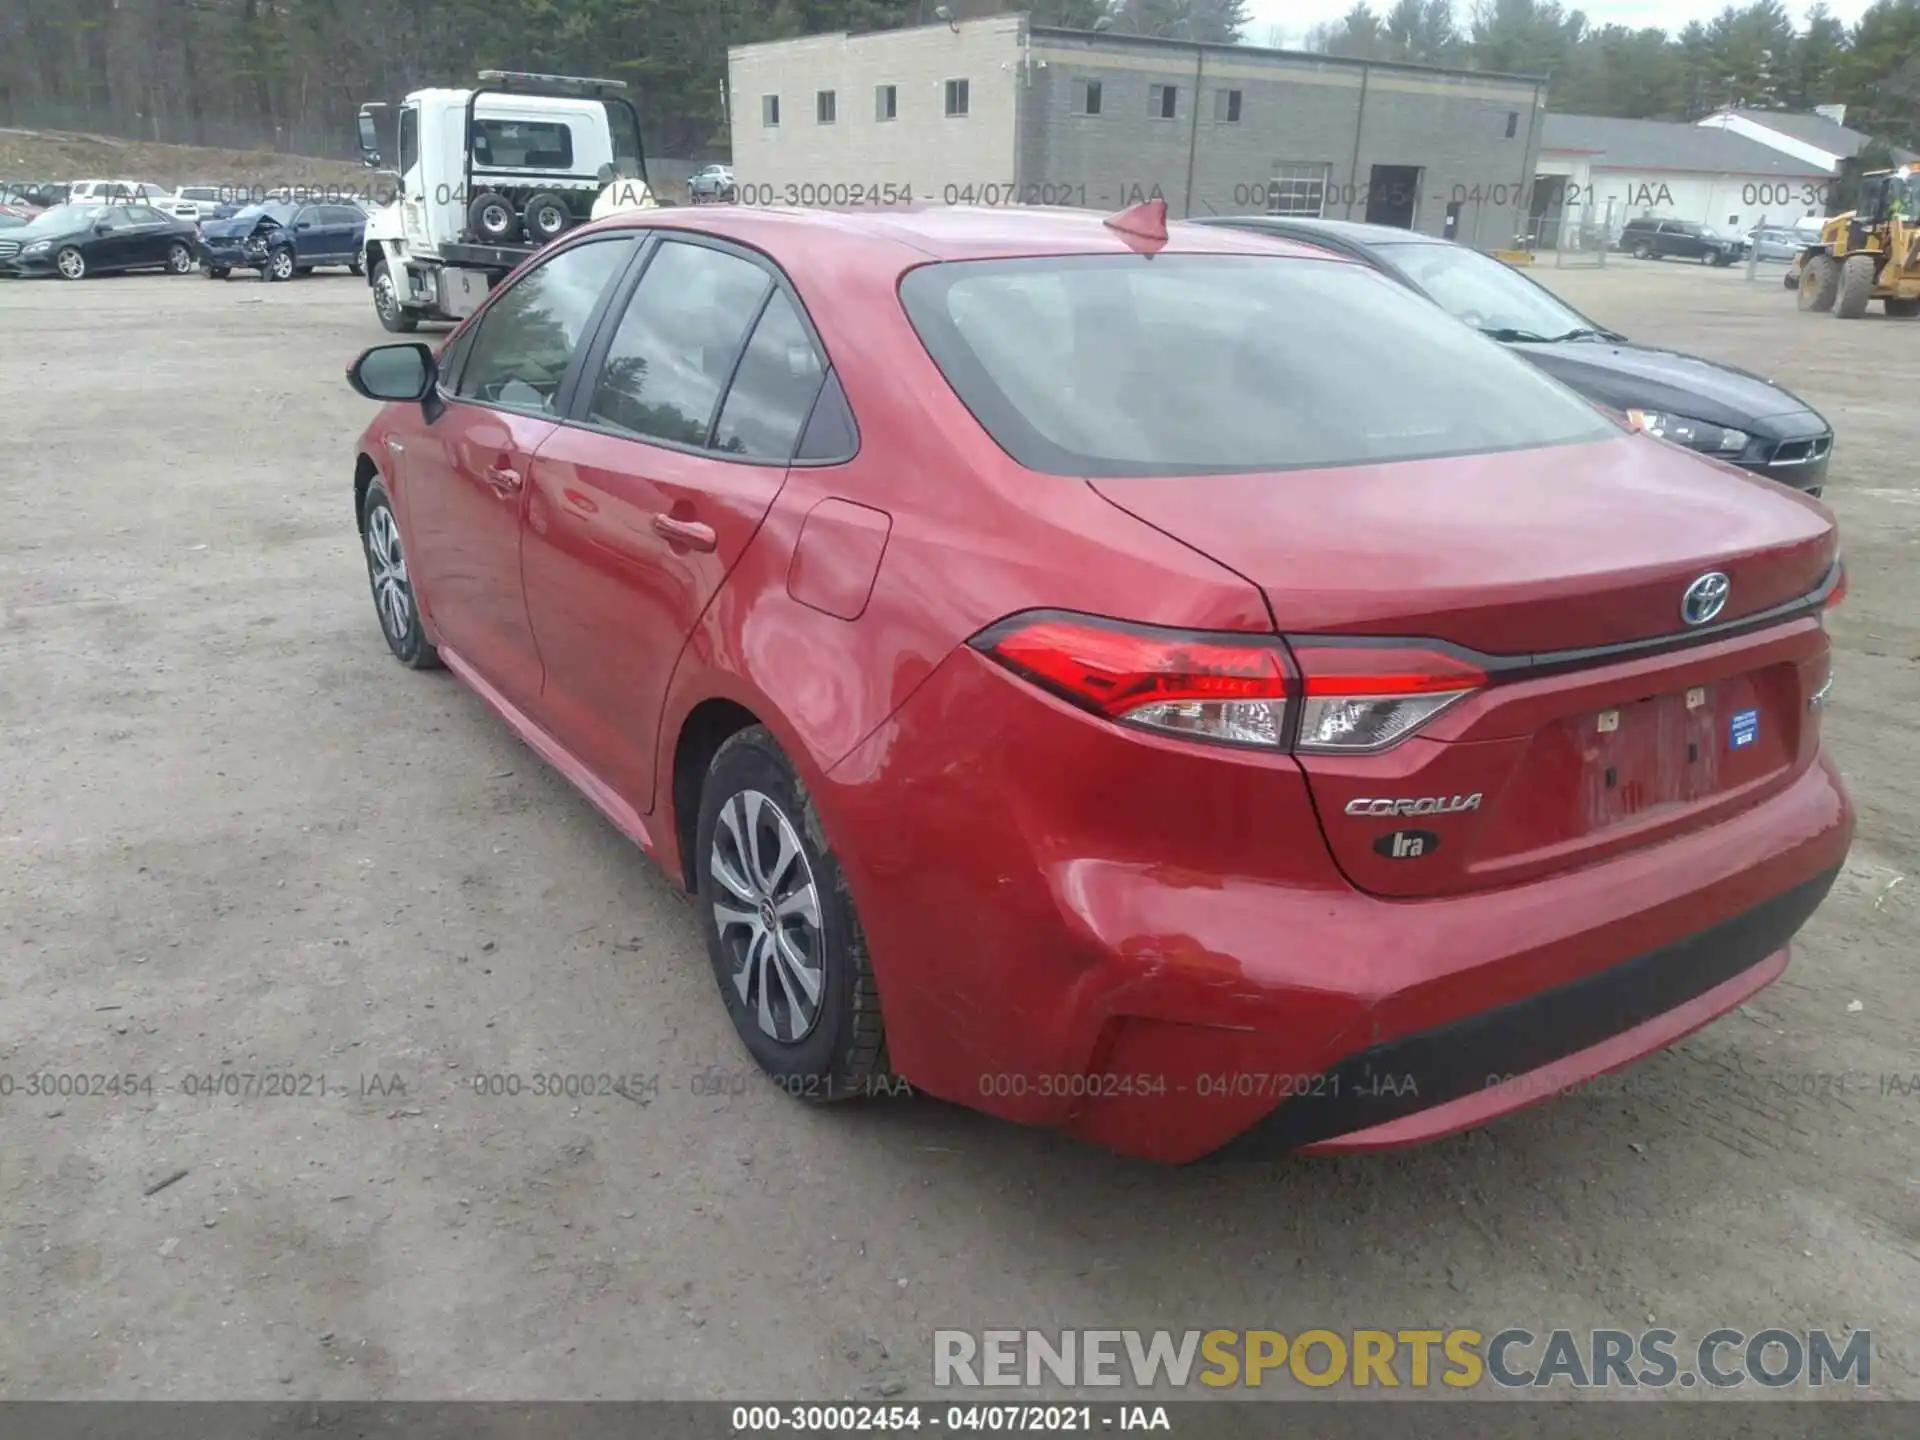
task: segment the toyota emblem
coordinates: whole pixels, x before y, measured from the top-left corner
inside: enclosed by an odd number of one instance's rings
[[[1712,620],[1722,612],[1730,592],[1730,581],[1726,574],[1716,571],[1702,575],[1690,584],[1684,594],[1681,607],[1682,620],[1689,626],[1702,625]]]

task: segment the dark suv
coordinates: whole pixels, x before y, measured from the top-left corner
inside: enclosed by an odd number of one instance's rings
[[[1694,222],[1643,218],[1629,221],[1622,230],[1619,248],[1640,259],[1678,258],[1693,259],[1723,267],[1746,258],[1749,243],[1745,238],[1720,234],[1711,227]]]

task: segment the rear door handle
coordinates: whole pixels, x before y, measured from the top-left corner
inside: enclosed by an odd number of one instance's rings
[[[713,528],[703,523],[678,519],[666,514],[655,514],[650,521],[653,531],[671,543],[702,552],[713,552],[717,546],[717,536]]]
[[[515,470],[503,467],[488,467],[484,472],[484,477],[489,485],[503,495],[517,492],[522,486],[522,476]]]

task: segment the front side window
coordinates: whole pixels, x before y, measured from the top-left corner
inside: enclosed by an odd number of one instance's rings
[[[582,244],[554,255],[488,303],[458,384],[459,397],[535,414],[556,415],[559,390],[601,294],[632,253],[633,240],[624,238]]]
[[[1057,475],[1159,475],[1290,470],[1421,459],[1603,439],[1620,432],[1585,401],[1396,282],[1362,266],[1280,256],[1160,255],[1152,257],[1076,256],[929,264],[907,275],[900,293],[915,330],[961,400],[1006,452],[1029,469]]]
[[[595,383],[588,420],[642,438],[686,446],[706,446],[717,406],[773,282],[762,268],[735,255],[698,245],[670,241],[660,244],[624,312]]]
[[[418,127],[418,110],[413,107],[406,107],[401,110],[398,121],[397,136],[398,168],[403,175],[412,172],[419,160]]]

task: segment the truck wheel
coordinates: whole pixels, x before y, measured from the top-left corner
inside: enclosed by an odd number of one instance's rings
[[[511,243],[516,219],[513,206],[506,198],[496,192],[486,191],[475,197],[469,208],[468,221],[473,232],[484,241],[497,244]]]
[[[1830,311],[1834,307],[1839,287],[1840,274],[1838,265],[1830,254],[1821,253],[1809,256],[1802,269],[1799,282],[1798,307],[1801,311],[1818,312]]]
[[[534,195],[527,203],[524,214],[523,225],[527,239],[536,244],[545,244],[555,239],[572,225],[573,217],[563,198],[550,192],[541,192]]]
[[[1848,256],[1840,268],[1839,294],[1834,311],[1837,318],[1858,318],[1864,315],[1871,297],[1875,276],[1874,256],[1863,253]]]
[[[417,328],[418,321],[404,311],[400,303],[397,288],[384,261],[375,265],[372,278],[373,295],[377,313],[384,328],[392,333],[413,333]]]

